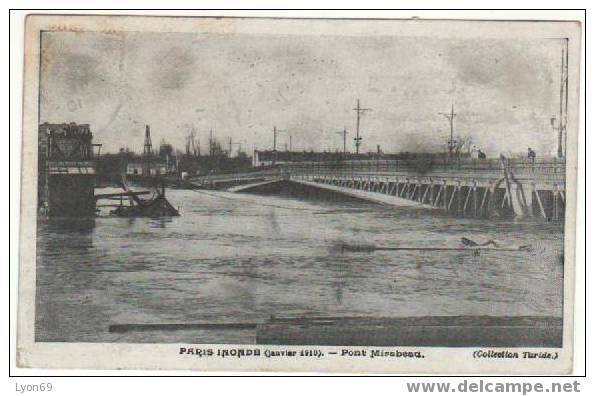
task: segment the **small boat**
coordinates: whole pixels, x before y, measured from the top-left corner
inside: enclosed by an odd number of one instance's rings
[[[155,196],[149,199],[144,199],[133,193],[129,196],[132,198],[133,205],[121,205],[111,212],[114,215],[122,217],[162,217],[179,216],[179,211],[171,205],[165,197],[165,189],[161,188],[156,190]]]
[[[110,213],[113,215],[121,217],[166,217],[179,216],[179,211],[171,205],[165,196],[165,187],[155,188],[151,198],[142,198],[141,195],[151,194],[151,191],[140,191],[136,192],[132,190],[124,176],[120,184],[124,191],[120,193],[102,194],[95,196],[96,200],[101,199],[119,199],[120,203]],[[124,197],[128,197],[129,205],[124,205]]]

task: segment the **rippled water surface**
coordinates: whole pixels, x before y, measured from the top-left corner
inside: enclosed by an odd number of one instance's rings
[[[562,315],[562,232],[559,226],[528,222],[494,221],[445,217],[423,209],[387,207],[355,201],[332,201],[208,191],[168,190],[169,202],[180,207],[181,217],[167,219],[117,218],[104,215],[89,221],[40,221],[37,252],[36,339],[40,341],[129,342],[254,342],[252,332],[212,330],[168,332],[108,333],[108,325],[119,323],[162,323],[262,321],[270,317],[319,316],[520,315]],[[481,241],[494,239],[506,246],[533,245],[534,252],[482,252],[479,256],[459,251],[380,251],[360,253],[341,253],[333,248],[342,243],[362,243],[380,246],[458,247],[462,236]]]

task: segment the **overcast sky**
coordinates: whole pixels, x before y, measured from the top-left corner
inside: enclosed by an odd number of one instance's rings
[[[271,148],[273,143],[273,125],[284,131],[278,138],[278,149],[282,149],[292,134],[294,149],[321,150],[342,148],[342,136],[336,133],[346,127],[349,133],[348,149],[352,151],[356,120],[354,109],[358,97],[363,107],[374,109],[364,115],[361,123],[362,151],[374,151],[378,143],[385,152],[444,149],[449,132],[448,120],[438,112],[450,112],[451,102],[456,106],[455,135],[472,136],[475,144],[493,157],[502,152],[524,152],[529,146],[541,153],[555,149],[556,140],[549,119],[557,115],[559,103],[561,40],[508,41],[500,40],[454,40],[407,37],[372,37],[147,33],[44,32],[42,39],[41,100],[41,122],[74,122],[91,124],[95,143],[103,143],[103,151],[115,152],[121,147],[142,151],[145,124],[150,124],[154,146],[164,139],[182,150],[190,128],[194,126],[204,151],[211,127],[217,138],[225,142],[231,137],[247,150]]]

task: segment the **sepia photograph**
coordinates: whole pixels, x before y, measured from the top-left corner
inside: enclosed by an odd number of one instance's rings
[[[288,357],[271,368],[311,370],[308,359],[316,360],[317,370],[406,372],[427,365],[430,371],[449,371],[448,353],[460,353],[462,371],[494,371],[547,373],[568,371],[572,357],[572,328],[580,38],[580,22],[447,21],[250,18],[194,18],[32,15],[26,24],[22,234],[33,242],[22,247],[19,313],[20,365],[35,367],[189,367],[262,369],[259,358]],[[146,347],[151,357],[130,356],[131,360],[79,362],[75,347],[83,346],[127,353]],[[44,347],[72,351],[62,356],[43,351]],[[163,361],[151,344],[165,348]],[[226,355],[246,358],[228,362]],[[199,355],[190,363],[180,358]]]

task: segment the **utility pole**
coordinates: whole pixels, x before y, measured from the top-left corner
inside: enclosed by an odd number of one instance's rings
[[[344,130],[336,133],[339,134],[343,135],[343,155],[345,158],[346,154],[346,136],[348,133],[345,127],[344,126]]]
[[[360,135],[360,116],[367,111],[372,111],[372,109],[368,108],[361,108],[360,105],[360,101],[361,100],[357,99],[357,107],[352,110],[356,111],[357,116],[356,127],[356,137],[354,138],[356,149],[356,154],[359,154],[359,148],[361,144],[362,137]]]
[[[291,153],[292,149],[292,135],[289,135],[289,150]]]
[[[274,125],[273,132],[273,154],[274,156],[273,161],[273,165],[275,165],[277,161],[277,152],[276,148],[277,140],[277,134],[283,132],[284,132],[284,130],[280,130],[275,126]]]
[[[191,132],[190,138],[190,142],[191,152],[194,157],[196,157],[196,153],[195,140],[195,134],[193,129]]]
[[[440,112],[439,114],[443,115],[444,116],[449,120],[450,126],[450,138],[448,141],[448,152],[449,158],[452,154],[453,149],[454,150],[456,142],[455,143],[454,136],[454,119],[456,115],[454,111],[454,104],[452,104],[451,107],[451,112],[449,113]]]
[[[560,104],[558,126],[558,143],[557,154],[558,158],[564,158],[565,154],[564,139],[566,131],[567,115],[568,89],[568,47],[568,41],[566,38],[566,51],[562,47],[561,56],[561,71],[560,94]]]

